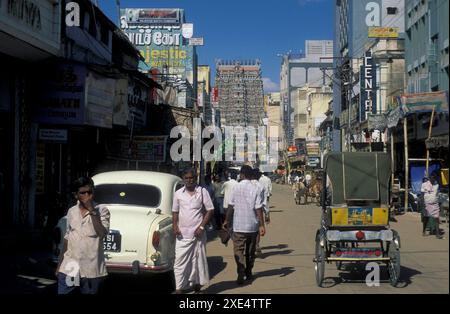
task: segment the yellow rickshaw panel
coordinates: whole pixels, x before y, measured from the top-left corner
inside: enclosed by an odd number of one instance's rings
[[[389,212],[388,208],[351,208],[331,208],[331,221],[332,225],[339,226],[365,226],[384,225],[388,225]]]

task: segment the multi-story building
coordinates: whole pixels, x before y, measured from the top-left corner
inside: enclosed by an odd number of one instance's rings
[[[279,92],[274,92],[266,95],[267,100],[266,105],[267,122],[268,130],[274,129],[277,133],[277,135],[281,140],[282,134],[282,125],[280,115],[280,106],[281,100]],[[271,136],[269,133],[266,135]]]
[[[207,65],[202,65],[197,68],[198,75],[197,78],[197,84],[198,88],[197,95],[197,104],[204,122],[207,125],[213,125],[213,110],[210,99],[210,67]]]
[[[405,13],[406,23],[405,57],[407,76],[407,93],[416,93],[433,91],[448,90],[449,82],[449,76],[448,72],[449,68],[449,0],[426,0],[422,1],[406,1]]]
[[[332,72],[333,41],[327,40],[307,40],[305,43],[305,49],[306,53],[296,54],[290,53],[283,56],[280,75],[280,89],[282,104],[280,108],[280,113],[283,123],[286,136],[286,143],[281,143],[284,148],[295,143],[297,136],[295,133],[295,125],[296,121],[300,121],[302,118],[301,114],[307,114],[296,111],[295,104],[299,94],[297,88],[306,86],[315,87],[328,86]]]
[[[352,149],[352,143],[361,143],[361,135],[367,127],[368,114],[379,114],[386,110],[389,97],[402,93],[401,86],[395,87],[396,91],[392,90],[382,90],[397,83],[402,85],[404,81],[401,77],[403,62],[404,14],[405,0],[335,0],[335,37],[333,85],[333,149],[337,151]],[[363,87],[367,78],[373,86],[370,92]],[[367,73],[370,77],[359,78],[367,67],[371,67]],[[395,76],[394,72],[401,73]]]
[[[263,87],[261,72],[261,64],[259,60],[249,61],[222,61],[220,60],[216,62],[216,78],[215,83],[218,90],[218,100],[221,117],[221,126],[252,126],[257,127],[263,125],[263,119],[265,116],[264,110]]]

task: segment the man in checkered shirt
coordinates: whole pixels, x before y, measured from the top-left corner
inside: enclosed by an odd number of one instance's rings
[[[234,254],[237,267],[237,271],[238,275],[237,282],[240,285],[244,283],[244,277],[247,281],[252,279],[252,269],[254,265],[256,245],[256,241],[258,233],[262,236],[265,236],[265,231],[263,209],[263,200],[261,196],[260,189],[250,181],[253,169],[249,166],[243,165],[240,171],[241,180],[233,189],[227,212],[225,221],[223,225],[224,229],[228,229],[232,225],[233,232],[232,239],[234,246]]]

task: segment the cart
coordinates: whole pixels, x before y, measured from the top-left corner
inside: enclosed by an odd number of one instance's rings
[[[363,263],[374,262],[387,265],[390,284],[397,287],[400,276],[400,235],[389,226],[390,176],[390,158],[386,153],[348,152],[345,153],[329,153],[325,158],[323,176],[323,185],[321,201],[322,215],[320,226],[316,233],[314,266],[317,286],[321,287],[324,281],[325,263],[335,263],[337,268],[341,270],[345,263]]]

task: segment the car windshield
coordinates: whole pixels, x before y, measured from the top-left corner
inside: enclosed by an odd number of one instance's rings
[[[159,206],[161,198],[161,193],[159,188],[150,185],[136,184],[104,184],[95,186],[95,201],[100,204],[111,204],[130,205],[150,207],[155,207]]]

